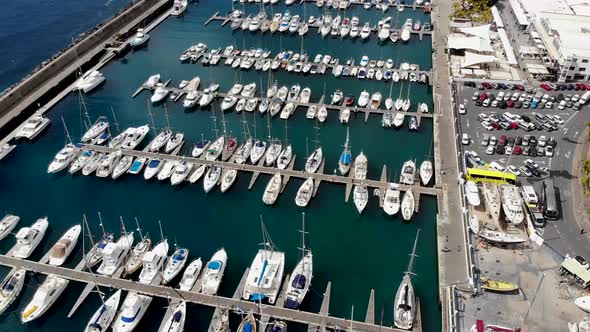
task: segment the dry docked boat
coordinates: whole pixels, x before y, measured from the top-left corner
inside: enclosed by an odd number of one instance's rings
[[[506,219],[513,224],[516,225],[520,224],[524,219],[523,202],[517,187],[513,185],[500,185],[500,190],[502,201],[502,209],[504,212]]]
[[[509,244],[516,244],[526,242],[527,240],[526,238],[522,238],[508,233],[486,229],[481,229],[478,234],[480,237],[492,242],[502,243]]]
[[[504,281],[490,279],[482,276],[481,280],[482,284],[481,283],[481,288],[487,290],[487,291],[491,291],[503,293],[513,292],[519,289],[518,285],[516,284]]]
[[[467,181],[465,184],[465,190],[467,198],[469,204],[473,206],[479,206],[481,202],[480,201],[479,193],[476,182],[471,181]]]
[[[483,183],[485,203],[487,211],[492,216],[492,220],[496,223],[499,223],[500,219],[501,207],[501,203],[500,194],[497,185],[490,183]]]

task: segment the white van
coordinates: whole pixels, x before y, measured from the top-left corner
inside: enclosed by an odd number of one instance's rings
[[[582,105],[586,104],[589,99],[590,101],[590,91],[586,91],[582,96],[579,101]]]
[[[538,198],[533,186],[527,185],[529,186],[522,186],[522,195],[525,202],[528,206],[536,206],[538,203]]]

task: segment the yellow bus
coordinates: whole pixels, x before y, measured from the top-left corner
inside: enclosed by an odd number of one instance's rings
[[[473,182],[477,183],[481,183],[488,182],[486,183],[505,184],[510,184],[514,185],[518,184],[517,178],[515,174],[491,170],[472,168],[467,169],[466,179]]]

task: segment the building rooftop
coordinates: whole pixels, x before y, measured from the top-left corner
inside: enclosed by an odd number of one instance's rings
[[[558,60],[562,65],[564,59],[570,56],[579,56],[590,57],[590,16],[584,16],[573,14],[565,14],[549,12],[539,12],[535,20],[535,24],[544,41],[551,56]]]

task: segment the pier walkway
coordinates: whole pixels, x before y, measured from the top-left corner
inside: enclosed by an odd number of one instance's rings
[[[400,113],[406,116],[416,116],[419,125],[422,118],[433,118],[437,115],[433,113],[412,112],[406,111],[397,111],[393,109],[389,111],[384,109],[376,109],[364,107],[335,105],[321,103],[325,99],[322,97],[318,103],[308,102],[310,103],[305,103],[296,101],[292,102],[294,104],[294,108],[292,112],[295,112],[302,107],[308,108],[315,105],[318,109],[322,106],[325,106],[328,111],[335,111],[339,112],[347,109],[351,111],[351,116],[356,113],[365,113],[365,122],[367,122],[370,114],[376,114],[382,116],[384,112]],[[177,101],[184,94],[188,93],[188,90],[174,87],[167,87],[166,89],[178,95]],[[134,93],[131,97],[135,97],[145,90],[154,90],[154,88],[146,85],[141,85]],[[237,99],[257,99],[260,101],[265,100],[269,102],[273,102],[273,98],[257,97],[243,97],[236,95]],[[215,96],[217,100],[222,100],[229,94],[221,92],[216,92]],[[256,113],[258,110],[258,105],[256,108]],[[414,108],[418,107],[414,104]],[[202,94],[203,91],[199,90]],[[271,110],[267,110],[268,113]]]
[[[100,286],[126,290],[157,297],[166,298],[173,302],[182,301],[213,307],[243,312],[263,313],[266,315],[280,319],[311,325],[334,327],[349,327],[356,331],[379,332],[395,332],[404,330],[358,321],[353,321],[341,318],[328,316],[327,312],[315,313],[300,311],[246,301],[235,298],[231,298],[201,294],[191,291],[184,291],[168,287],[142,284],[129,280],[104,276],[62,267],[57,267],[32,261],[13,258],[0,254],[0,265],[16,268],[21,268],[34,272],[45,274],[53,274],[71,281],[86,283],[95,283]],[[421,331],[415,327],[414,331]]]
[[[203,158],[195,158],[187,156],[177,156],[166,154],[135,150],[124,150],[88,144],[83,146],[83,150],[90,150],[105,153],[116,153],[120,151],[124,155],[130,155],[136,157],[142,157],[152,159],[183,161],[191,162],[195,164],[215,165],[224,168],[229,168],[247,172],[258,173],[273,175],[279,173],[285,177],[305,179],[312,177],[315,183],[321,181],[325,182],[343,184],[347,186],[346,192],[349,193],[354,185],[363,185],[373,188],[378,188],[382,193],[386,190],[389,183],[384,181],[367,179],[365,180],[355,179],[349,176],[343,176],[318,173],[308,173],[304,171],[289,169],[281,170],[277,168],[258,165],[244,164],[238,164],[230,162],[216,161],[210,161]],[[412,190],[418,202],[420,195],[438,196],[440,190],[433,187],[425,187],[418,185],[412,185],[400,184],[400,190],[405,191]]]

